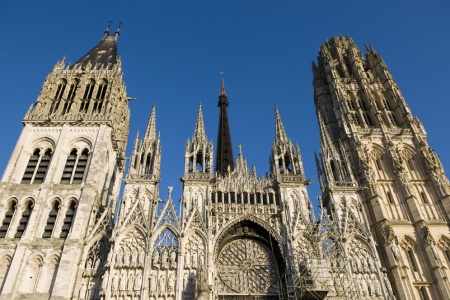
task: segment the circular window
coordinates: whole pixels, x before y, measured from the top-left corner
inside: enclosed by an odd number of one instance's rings
[[[231,293],[260,294],[276,294],[278,291],[277,269],[274,257],[272,253],[268,247],[259,241],[251,239],[237,239],[226,244],[219,253],[218,260],[218,272],[221,282],[229,289]]]

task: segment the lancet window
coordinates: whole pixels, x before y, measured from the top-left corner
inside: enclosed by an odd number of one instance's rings
[[[106,81],[102,81],[98,86],[97,92],[96,99],[105,99],[106,92],[107,88],[107,83]]]
[[[56,221],[57,221],[58,214],[60,209],[60,203],[58,200],[54,200],[52,204],[52,208],[49,213],[43,235],[42,237],[44,238],[48,238],[52,237],[52,235]]]
[[[21,238],[25,230],[26,230],[33,207],[33,202],[32,200],[28,200],[25,205],[25,209],[22,214],[21,218],[19,221],[19,225],[17,228],[17,230],[14,236],[14,238]]]
[[[52,155],[52,149],[41,150],[43,149],[35,149],[32,154],[27,165],[25,172],[22,179],[21,183],[26,184],[39,184],[43,182],[47,171],[49,166]]]
[[[69,90],[67,98],[64,102],[64,105],[61,114],[63,115],[69,112],[73,103],[74,98],[76,93],[78,82],[76,81],[72,81],[70,84]]]
[[[70,203],[68,208],[66,212],[61,231],[60,238],[66,238],[68,235],[72,225],[74,216],[75,215],[76,205],[76,201],[72,200]]]
[[[67,159],[63,172],[61,180],[61,184],[78,184],[82,182],[87,165],[88,160],[89,156],[89,150],[86,148],[82,150],[79,155],[79,150],[74,148],[71,151]]]
[[[10,226],[11,222],[16,210],[17,204],[18,203],[14,200],[13,200],[9,202],[8,209],[5,214],[2,224],[0,228],[0,238],[5,238],[6,235]]]
[[[85,90],[84,94],[83,99],[91,99],[92,97],[93,91],[95,86],[95,82],[93,80],[86,83]]]

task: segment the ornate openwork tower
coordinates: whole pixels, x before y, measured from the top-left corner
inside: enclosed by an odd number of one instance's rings
[[[367,241],[365,248],[374,258],[378,259],[386,270],[398,299],[445,299],[450,297],[448,278],[449,258],[449,218],[450,206],[449,185],[438,157],[426,143],[426,132],[418,119],[413,117],[398,87],[380,55],[372,47],[366,48],[367,52],[365,59],[351,38],[345,37],[336,37],[320,46],[318,64],[313,63],[315,102],[321,134],[321,160],[319,164],[319,177],[323,193],[322,201],[332,218],[346,224],[352,217],[360,226]]]
[[[129,108],[127,94],[122,78],[121,61],[117,54],[118,29],[114,35],[109,35],[109,26],[100,42],[74,65],[65,65],[64,59],[57,63],[45,80],[40,94],[23,119],[24,128],[5,171],[0,185],[1,213],[0,217],[1,257],[1,299],[67,299],[71,297],[81,277],[86,278],[82,291],[96,297],[100,285],[103,266],[108,252],[111,221],[120,187],[120,180],[123,174],[125,148],[128,135]]]

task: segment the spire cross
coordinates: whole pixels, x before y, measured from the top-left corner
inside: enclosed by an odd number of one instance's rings
[[[107,26],[108,30],[109,30],[112,23],[113,23],[115,22],[111,19],[108,21],[109,25]]]
[[[119,26],[118,29],[120,29],[120,27],[124,24],[126,23],[124,22],[122,20],[118,22]]]
[[[240,155],[241,153],[242,155],[242,148],[243,148],[245,147],[240,144],[236,147],[239,148]]]

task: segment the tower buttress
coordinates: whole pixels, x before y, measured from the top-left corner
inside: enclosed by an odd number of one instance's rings
[[[109,248],[113,217],[124,169],[124,158],[129,126],[129,115],[128,98],[121,68],[121,61],[117,53],[118,36],[110,36],[108,30],[96,46],[72,65],[66,64],[64,59],[56,64],[46,78],[36,102],[27,112],[23,120],[24,127],[0,184],[0,200],[16,204],[17,210],[4,237],[11,238],[8,248],[13,249],[10,265],[1,293],[4,298],[13,299],[19,297],[39,297],[68,299],[78,295],[79,288],[89,282],[93,291],[92,297],[97,298]],[[17,278],[26,278],[24,282]]]
[[[319,176],[322,181],[323,201],[330,214],[345,221],[347,208],[353,206],[363,222],[369,225],[371,234],[379,247],[379,258],[386,269],[397,297],[401,299],[413,299],[421,297],[446,298],[449,294],[448,289],[434,283],[449,275],[432,268],[442,260],[434,245],[443,242],[440,234],[449,234],[448,228],[450,207],[449,184],[437,157],[426,142],[426,132],[418,119],[411,116],[411,112],[384,61],[372,47],[366,47],[367,52],[365,58],[349,37],[335,37],[320,46],[317,66],[313,63],[314,83],[314,97],[321,135],[322,162],[318,164]],[[413,287],[420,282],[432,282],[419,290]],[[417,273],[423,274],[418,279]]]

